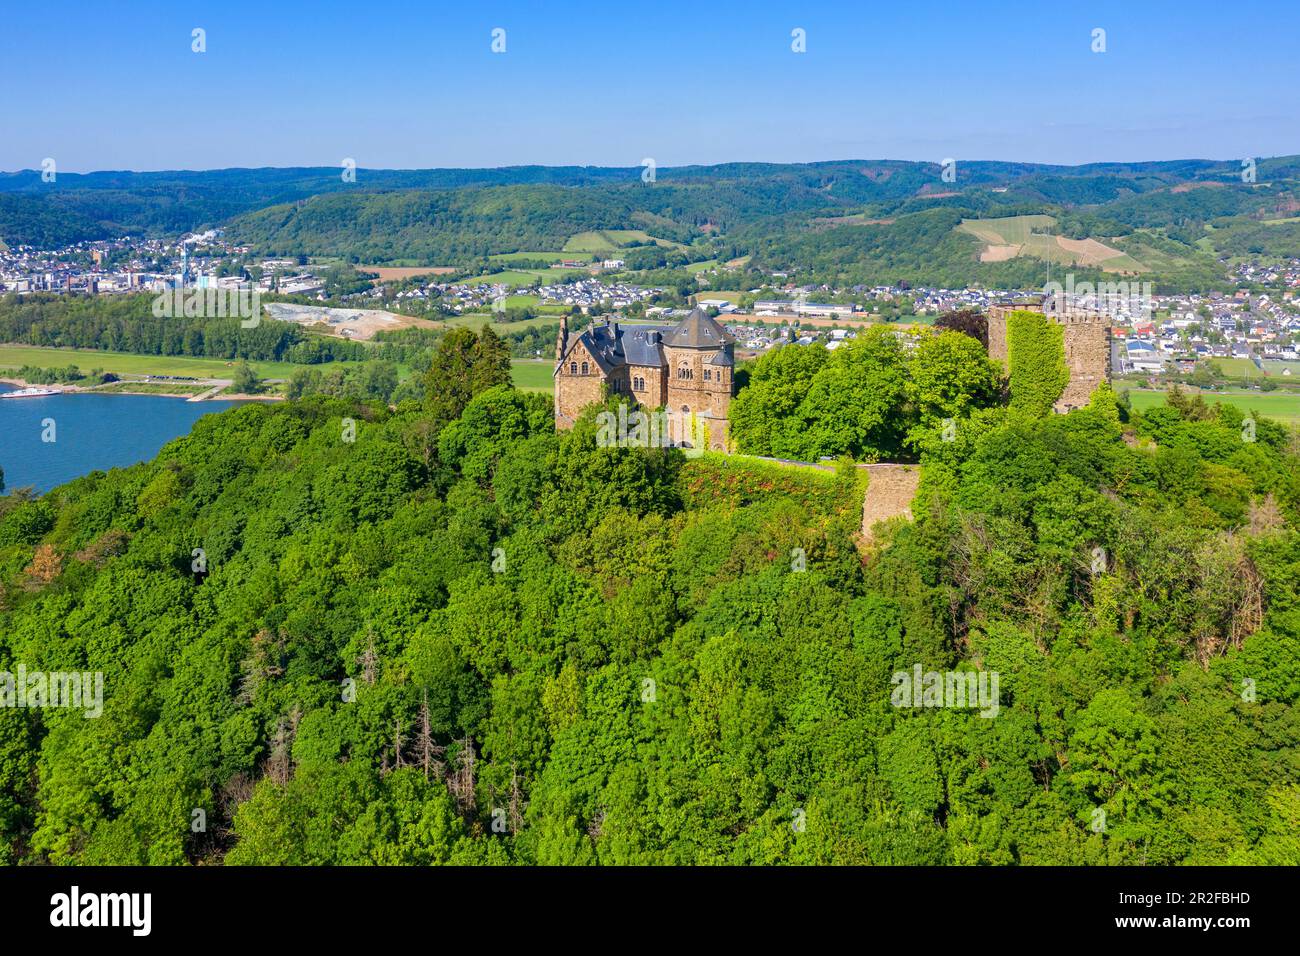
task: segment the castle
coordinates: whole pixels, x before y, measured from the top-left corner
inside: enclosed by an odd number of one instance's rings
[[[1044,314],[1062,326],[1065,362],[1069,372],[1069,381],[1055,405],[1055,410],[1062,413],[1088,405],[1092,393],[1101,383],[1110,381],[1112,368],[1111,317],[1101,312],[1065,307],[1055,297],[1027,300],[1006,306],[993,306],[988,311],[988,356],[1006,366],[1008,358],[1007,339],[1007,317],[1014,311],[1029,311]]]
[[[697,434],[707,434],[709,449],[727,451],[727,416],[734,388],[734,337],[698,307],[675,326],[621,325],[610,316],[600,325],[593,319],[586,330],[571,335],[567,317],[562,318],[557,340],[554,397],[556,428],[570,428],[586,406],[603,401],[606,392],[629,397],[648,409],[663,407],[671,413],[695,417]]]

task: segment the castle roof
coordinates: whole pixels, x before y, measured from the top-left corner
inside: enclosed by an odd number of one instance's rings
[[[624,360],[627,364],[641,366],[660,366],[664,364],[662,342],[669,328],[657,327],[628,327],[622,329],[621,342]]]
[[[734,362],[733,357],[725,349],[721,349],[711,357],[709,364],[717,366],[733,366]]]
[[[726,347],[736,339],[701,309],[696,308],[675,326],[621,325],[610,320],[601,325],[593,325],[571,340],[565,351],[565,358],[580,342],[605,374],[620,365],[662,367],[666,365],[663,349],[665,345],[683,348],[714,349],[710,362],[714,365],[734,365]]]
[[[725,344],[735,343],[735,338],[701,308],[696,307],[664,338],[664,344],[672,347],[721,349]]]
[[[582,331],[568,348],[566,354],[580,342],[604,372],[609,372],[613,368],[623,364],[643,366],[663,366],[662,343],[665,337],[674,330],[671,326],[624,326],[610,322],[602,325],[595,325]]]

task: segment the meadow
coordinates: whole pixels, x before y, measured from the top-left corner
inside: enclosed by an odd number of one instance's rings
[[[1290,379],[1300,384],[1300,362],[1291,361],[1265,360],[1263,372],[1252,360],[1245,358],[1215,358],[1210,360],[1221,368],[1224,374],[1230,378],[1258,379],[1266,376],[1277,378],[1279,382]],[[1289,369],[1291,376],[1283,376],[1282,372]]]
[[[1249,412],[1291,424],[1300,424],[1300,393],[1264,393],[1251,391],[1235,392],[1198,392],[1192,389],[1186,390],[1199,395],[1208,403],[1228,403]],[[1166,401],[1165,391],[1133,389],[1128,392],[1132,408],[1141,411],[1164,405]]]
[[[97,368],[119,375],[165,375],[201,378],[231,378],[235,362],[222,359],[195,357],[142,355],[95,350],[33,347],[17,345],[0,346],[0,371],[12,372],[25,365],[59,369],[74,364],[84,372]],[[290,363],[266,361],[254,361],[249,364],[259,378],[286,378],[301,366]]]
[[[489,260],[495,263],[501,263],[508,266],[514,263],[541,260],[545,260],[549,262],[558,262],[568,258],[575,258],[574,254],[561,251],[521,251],[523,252],[502,253],[489,256]]]
[[[568,268],[525,269],[510,269],[481,275],[477,277],[462,280],[466,285],[485,284],[502,284],[511,289],[532,286],[539,283],[545,285],[558,281],[567,276],[578,274],[586,274],[587,269]]]
[[[554,363],[546,360],[528,360],[514,359],[511,364],[512,383],[518,388],[525,391],[553,392],[553,377]]]

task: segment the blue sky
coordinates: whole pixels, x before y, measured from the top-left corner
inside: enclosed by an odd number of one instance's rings
[[[37,168],[47,155],[64,171],[339,164],[346,156],[369,168],[580,164],[633,166],[650,156],[661,166],[745,160],[793,162],[850,158],[995,159],[1067,163],[1300,154],[1300,5],[1296,1],[1092,3],[795,2],[574,2],[486,3],[227,0],[212,3],[75,1],[53,4],[8,4],[1,28],[0,169]],[[207,52],[191,52],[191,29],[206,30]],[[491,30],[506,30],[506,53],[491,53]],[[790,51],[794,28],[806,30],[806,54]],[[1106,53],[1091,52],[1093,28],[1106,30]]]

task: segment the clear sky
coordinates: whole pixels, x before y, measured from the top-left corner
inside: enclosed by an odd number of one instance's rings
[[[661,166],[746,160],[791,162],[854,158],[1017,160],[1064,163],[1300,154],[1300,1],[1034,2],[679,0],[534,0],[526,3],[249,0],[191,3],[180,0],[74,0],[55,4],[6,2],[0,24],[0,169],[38,168],[44,157],[55,157],[60,171],[334,165],[351,156],[363,168],[410,168],[533,164],[635,166],[648,156]],[[206,53],[192,53],[191,30],[206,30]],[[505,29],[506,53],[492,53],[492,30]],[[793,53],[791,31],[806,30],[806,53]],[[1105,29],[1105,53],[1092,52],[1095,28]]]

